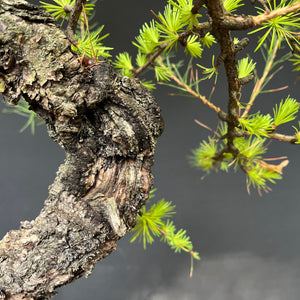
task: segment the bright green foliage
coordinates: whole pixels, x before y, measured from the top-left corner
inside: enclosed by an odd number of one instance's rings
[[[266,22],[262,23],[262,26],[250,32],[249,35],[260,31],[264,29],[268,29],[267,30],[264,35],[259,39],[258,44],[255,51],[260,48],[267,38],[271,38],[271,42],[269,52],[271,52],[273,48],[276,39],[279,38],[279,45],[280,47],[281,40],[285,40],[292,50],[291,42],[290,44],[290,39],[293,39],[294,42],[299,43],[298,39],[297,39],[293,33],[300,27],[299,17],[300,13],[295,13],[293,12],[288,14],[276,17]],[[270,10],[272,11],[276,9],[285,7],[295,2],[294,0],[289,1],[285,0],[280,0],[279,4],[275,3],[279,1],[273,0],[273,6],[270,0],[267,0],[268,5]],[[258,13],[262,15],[265,11],[262,8],[258,8]]]
[[[143,246],[146,250],[147,244],[151,244],[154,240],[152,235],[157,236],[161,236],[160,227],[164,225],[163,218],[167,218],[171,217],[171,215],[175,213],[174,210],[175,206],[171,206],[171,202],[167,202],[162,198],[158,203],[151,206],[148,211],[144,205],[140,212],[140,214],[137,218],[137,225],[133,229],[134,234],[132,238],[131,237],[131,242],[135,241],[138,237],[140,242],[143,241]]]
[[[90,35],[86,29],[83,35],[82,29],[76,33],[78,45],[76,48],[73,44],[71,49],[81,55],[85,55],[89,57],[96,57],[100,56],[104,57],[108,57],[112,56],[107,52],[114,48],[104,46],[101,41],[110,34],[107,34],[100,36],[104,26],[102,25],[97,31],[93,31]],[[75,0],[52,0],[58,5],[50,4],[45,2],[41,2],[44,8],[50,13],[57,19],[61,18],[64,20],[70,16],[64,10],[64,6],[71,6],[75,4]],[[91,13],[96,5],[93,3],[86,3],[84,7],[85,7],[85,12],[88,17]],[[86,25],[85,20],[83,16],[81,16],[80,19],[82,23]]]
[[[158,81],[169,81],[170,79],[170,75],[171,77],[170,71],[166,68],[162,66],[155,66],[154,71],[155,69],[155,74],[157,82]]]
[[[176,252],[181,252],[181,250],[191,253],[192,257],[196,259],[200,259],[199,254],[193,251],[193,246],[189,238],[186,234],[185,230],[181,229],[176,232],[176,229],[173,223],[170,219],[175,212],[175,206],[170,202],[168,202],[163,199],[157,202],[159,203],[153,204],[148,210],[144,205],[142,208],[137,218],[137,224],[132,230],[134,234],[131,239],[131,243],[138,239],[142,242],[145,250],[148,244],[152,244],[154,241],[154,236],[160,236],[162,241],[166,243]],[[151,192],[149,199],[153,198],[154,196],[153,192]]]
[[[181,250],[188,252],[192,250],[193,248],[192,242],[190,240],[189,236],[186,235],[186,230],[181,229],[176,232],[176,228],[173,223],[173,221],[167,220],[167,222],[166,223],[162,225],[161,229],[167,234],[163,235],[162,234],[161,240],[167,243],[175,252],[175,253],[180,252],[181,252]]]
[[[296,66],[293,70],[294,71],[300,71],[300,55],[298,54],[294,54],[294,58],[289,60],[292,61],[293,61],[293,65]]]
[[[243,165],[243,168],[246,172],[246,181],[248,192],[251,186],[259,191],[263,190],[268,191],[268,182],[275,183],[275,180],[281,179],[281,175],[276,168],[271,168],[269,164],[261,163],[262,156],[268,150],[264,144],[266,139],[251,136],[248,138],[236,138],[234,141],[234,145],[239,149],[239,153],[235,160],[231,153],[224,153],[223,158],[219,166],[220,170],[228,171],[233,162],[235,162],[235,169],[236,171],[238,166]],[[208,173],[212,170],[217,168],[217,162],[214,158],[216,157],[218,148],[218,142],[209,137],[209,142],[203,141],[198,149],[194,150],[191,160],[192,165],[201,168],[204,172]]]
[[[243,1],[241,0],[224,0],[223,3],[225,9],[229,12],[233,12],[239,7],[243,6],[245,4],[241,2]]]
[[[234,37],[233,41],[234,45],[236,45],[240,42],[239,38],[235,37]]]
[[[282,178],[280,174],[274,170],[270,170],[261,166],[259,163],[257,163],[252,165],[250,170],[247,173],[246,179],[247,183],[248,190],[251,186],[259,191],[262,190],[266,190],[267,192],[267,182],[271,182],[271,183],[275,184],[275,180],[278,180]]]
[[[21,99],[18,104],[19,105],[13,106],[9,105],[8,104],[9,108],[3,110],[4,113],[14,113],[26,118],[27,118],[27,122],[24,125],[20,130],[20,132],[24,132],[28,127],[30,127],[31,133],[34,134],[35,132],[35,127],[38,125],[44,124],[44,122],[38,118],[35,112],[29,109],[29,105],[28,104],[25,100]]]
[[[188,53],[193,57],[201,57],[201,55],[203,50],[199,41],[196,40],[198,40],[198,36],[194,35],[190,35],[187,40],[187,43],[185,49],[185,51],[188,55]]]
[[[138,53],[136,58],[136,62],[137,66],[141,67],[142,66],[147,62],[147,55],[143,54],[139,52]]]
[[[169,3],[175,7],[180,11],[180,19],[183,24],[189,24],[189,28],[191,28],[191,29],[198,24],[198,17],[202,17],[201,16],[200,14],[192,14],[191,11],[193,7],[193,1],[191,0],[177,0],[177,4],[175,1],[169,0],[168,3]]]
[[[73,5],[75,4],[75,0],[53,0],[57,5],[44,2],[40,1],[40,2],[45,9],[55,17],[55,19],[63,18],[63,19],[67,17],[67,13],[65,12],[64,7],[69,5]]]
[[[272,131],[273,129],[272,124],[273,126],[273,119],[270,114],[262,115],[259,111],[256,113],[248,116],[244,118],[240,118],[239,121],[244,130],[247,130],[249,134],[253,134],[257,136],[258,137],[264,136],[268,136],[268,132]]]
[[[168,70],[178,78],[182,84],[181,86],[168,82],[162,82],[161,84],[171,87],[178,90],[183,93],[179,94],[182,96],[190,96],[185,86],[188,86],[191,90],[195,90],[196,93],[199,93],[199,84],[201,80],[202,79],[197,79],[197,78],[194,73],[192,61],[192,58],[188,63],[184,63],[184,61],[180,61],[176,63],[172,63],[170,60],[170,55],[165,58],[165,62],[168,69]],[[182,67],[186,67],[184,74],[182,75],[179,69]]]
[[[197,149],[193,150],[193,155],[189,158],[191,165],[196,167],[207,173],[214,169],[217,170],[217,163],[214,159],[219,149],[219,145],[222,146],[228,141],[224,137],[227,132],[227,123],[223,122],[220,122],[216,136],[218,139],[209,136],[208,141],[202,141]],[[228,172],[230,163],[232,161],[233,157],[231,153],[224,153],[224,157],[219,166],[221,170]]]
[[[249,161],[251,161],[255,159],[262,159],[262,154],[264,154],[267,150],[267,149],[264,144],[264,143],[266,139],[262,139],[257,137],[250,136],[250,138],[238,138],[234,140],[234,144],[239,150],[240,151],[239,156],[245,157],[249,159]]]
[[[200,168],[205,172],[209,173],[213,168],[216,162],[212,159],[215,157],[217,150],[217,142],[210,137],[209,138],[208,142],[204,140],[200,143],[200,147],[193,151],[193,155],[190,158],[191,164],[195,166],[196,167]]]
[[[250,62],[248,57],[247,57],[238,61],[238,70],[239,78],[243,78],[248,76],[251,75],[252,71],[255,69],[256,63],[255,64],[251,58]]]
[[[61,18],[64,19],[69,16],[68,15],[63,8],[66,6],[72,6],[75,4],[75,0],[53,0],[57,5],[44,2],[40,1],[43,7],[57,19]],[[86,3],[85,6],[85,10],[87,15],[89,15],[92,10],[94,9],[95,5],[96,4]]]
[[[136,71],[141,72],[151,57],[155,57],[149,66],[153,68],[155,75],[156,81],[169,81],[172,75],[171,69],[168,65],[168,68],[161,64],[161,60],[165,61],[166,55],[171,56],[171,50],[173,49],[177,50],[177,45],[179,41],[185,48],[185,52],[192,57],[201,57],[203,49],[202,44],[209,48],[212,44],[216,42],[214,37],[208,33],[202,38],[197,34],[189,34],[183,38],[182,36],[189,27],[196,26],[198,23],[198,18],[202,15],[190,13],[193,6],[193,1],[189,0],[169,0],[162,13],[160,12],[156,15],[156,19],[144,24],[139,31],[139,35],[135,39],[133,45],[137,47],[138,52],[135,61],[138,68],[134,68],[132,64],[120,62],[120,55],[118,55],[115,65],[121,72],[123,74],[129,75]],[[159,51],[162,52],[159,57],[154,54]]]
[[[220,169],[221,170],[227,172],[229,171],[232,161],[233,157],[234,156],[230,153],[225,153],[224,152],[223,159],[220,163],[219,165]]]
[[[116,56],[116,60],[114,63],[115,68],[119,69],[119,70],[123,76],[125,76],[132,77],[133,75],[132,71],[133,67],[132,63],[132,59],[128,52],[124,52],[122,53],[121,53]]]
[[[178,9],[171,6],[172,5],[167,5],[163,14],[159,12],[158,17],[161,23],[157,23],[157,27],[161,33],[162,41],[161,40],[159,44],[168,43],[168,45],[166,49],[171,49],[175,46],[176,49],[177,47],[178,37],[178,33],[183,30],[184,25],[181,21],[181,17],[180,13]]]
[[[219,169],[228,172],[230,166],[235,165],[234,170],[236,171],[240,165],[246,173],[246,181],[248,192],[251,186],[252,187],[256,188],[259,193],[263,190],[268,191],[268,182],[275,183],[275,180],[281,179],[281,170],[283,166],[281,168],[276,166],[267,164],[263,160],[263,156],[267,150],[265,143],[267,139],[252,135],[244,137],[239,137],[234,139],[234,145],[239,151],[238,155],[235,157],[230,153],[226,152],[222,153],[222,160],[217,159],[215,158],[220,157],[219,149],[222,149],[227,141],[225,137],[227,132],[227,123],[221,122],[216,133],[215,138],[209,137],[208,142],[205,141],[201,142],[200,147],[193,151],[193,155],[190,159],[192,165],[199,168],[208,174],[212,170],[217,170]],[[272,124],[272,119],[267,123]],[[299,142],[300,140],[300,133],[299,135]]]
[[[207,68],[199,64],[196,65],[204,70],[202,73],[208,76],[203,77],[202,80],[210,79],[214,76],[215,76],[215,80],[214,83],[216,84],[217,79],[218,75],[218,70],[215,66],[214,59],[215,61],[215,57],[213,54],[212,59],[212,66],[211,68]]]
[[[274,124],[276,127],[280,125],[291,121],[294,120],[299,109],[299,103],[294,99],[289,96],[284,100],[280,101],[279,108],[276,103],[275,109],[273,109],[274,117]]]
[[[157,29],[160,33],[161,41],[160,39],[159,44],[166,44],[166,50],[170,50],[173,48],[177,49],[177,45],[180,33],[183,32],[186,26],[192,28],[193,26],[198,24],[198,17],[202,16],[198,14],[192,14],[191,11],[193,4],[191,0],[179,0],[175,1],[169,0],[166,6],[163,14],[159,12],[158,15],[158,20],[155,22]],[[200,57],[202,51],[200,43],[196,41],[196,37],[191,37],[187,42],[190,49],[186,50],[193,56]],[[196,45],[200,46],[200,50],[196,49]]]
[[[141,81],[143,85],[151,91],[155,89],[156,88],[155,84],[151,81],[147,81],[143,80]]]
[[[297,140],[296,144],[300,144],[300,133],[299,129],[294,126],[293,127],[295,130],[295,136],[297,137],[298,141]],[[300,129],[300,121],[298,121],[298,126]]]
[[[104,46],[101,41],[106,38],[110,34],[105,34],[104,36],[100,36],[101,33],[104,27],[104,25],[102,25],[97,31],[94,31],[88,36],[87,32],[84,37],[78,37],[77,42],[78,40],[78,45],[76,48],[73,44],[72,46],[72,50],[79,53],[79,54],[83,54],[89,57],[94,57],[94,56],[98,57],[99,56],[108,57],[112,56],[106,51],[112,50],[113,48]]]
[[[143,26],[141,30],[140,28],[140,33],[138,37],[136,37],[136,42],[133,42],[133,46],[134,45],[140,50],[138,51],[145,54],[149,54],[157,50],[157,46],[159,45],[160,34],[158,29],[153,20],[152,20],[149,26],[146,22]]]
[[[210,48],[215,42],[216,44],[216,41],[214,37],[209,33],[205,33],[207,34],[202,38],[200,39],[204,47]]]
[[[256,113],[244,118],[240,118],[239,121],[244,130],[246,130],[249,134],[253,134],[260,138],[264,136],[268,137],[268,133],[272,132],[276,127],[280,125],[294,120],[299,109],[299,105],[297,101],[289,96],[285,100],[280,102],[279,107],[277,104],[273,110],[274,115],[274,119],[268,114],[264,115],[259,112]]]
[[[165,56],[163,55],[162,55],[160,60],[156,60],[156,65],[154,66],[155,76],[157,81],[164,82],[168,82],[173,74],[172,69],[168,64],[167,67],[164,63]]]
[[[218,126],[218,132],[217,130],[216,134],[218,138],[224,140],[222,141],[226,142],[226,139],[222,139],[227,133],[228,127],[227,123],[222,121],[221,121]]]

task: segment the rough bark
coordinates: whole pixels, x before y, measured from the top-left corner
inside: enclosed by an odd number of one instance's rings
[[[96,262],[110,254],[116,247],[116,241],[134,226],[137,213],[147,199],[152,183],[151,169],[156,142],[163,128],[160,110],[151,94],[137,80],[119,76],[108,62],[101,62],[89,68],[83,67],[76,57],[70,50],[70,44],[62,30],[56,24],[52,17],[39,8],[21,0],[0,0],[0,91],[7,103],[16,104],[22,96],[29,104],[31,108],[46,122],[50,137],[62,146],[66,153],[65,162],[59,168],[54,182],[49,188],[49,195],[40,214],[35,220],[21,222],[20,229],[8,232],[0,243],[0,299],[50,299],[55,289],[91,272]]]

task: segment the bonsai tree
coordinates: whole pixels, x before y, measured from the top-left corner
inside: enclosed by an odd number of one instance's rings
[[[3,0],[0,5],[0,90],[6,102],[15,106],[14,111],[28,117],[27,125],[34,129],[36,117],[45,122],[50,137],[64,149],[66,156],[65,162],[60,166],[42,210],[34,221],[22,221],[19,229],[8,232],[0,243],[0,299],[49,299],[54,293],[56,288],[67,284],[83,276],[88,276],[97,262],[115,250],[117,241],[129,231],[134,230],[132,240],[141,239],[145,248],[147,243],[153,243],[153,236],[159,236],[175,250],[188,252],[192,259],[200,259],[184,229],[177,229],[171,219],[175,206],[164,200],[151,204],[153,181],[151,170],[157,140],[164,128],[160,109],[151,93],[157,82],[201,101],[216,114],[216,129],[193,153],[190,162],[207,173],[216,170],[242,169],[245,174],[247,190],[254,188],[260,193],[269,190],[269,184],[281,178],[283,168],[289,163],[286,158],[275,164],[263,158],[269,141],[273,139],[292,144],[299,144],[299,125],[290,126],[291,133],[281,132],[281,125],[295,120],[300,105],[290,94],[279,100],[271,112],[265,114],[253,109],[254,102],[262,92],[269,92],[265,87],[278,70],[279,65],[291,59],[297,70],[300,63],[298,29],[300,25],[297,11],[300,7],[299,1],[259,2],[256,15],[248,16],[243,14],[243,2],[235,0],[195,1],[185,0],[169,1],[162,12],[153,12],[154,19],[143,25],[133,43],[137,49],[136,57],[131,57],[127,51],[113,57],[109,53],[110,49],[104,42],[103,25],[93,31],[88,19],[94,8],[93,4],[83,0],[69,1],[42,2],[42,7],[32,5],[22,0]],[[204,83],[218,85],[221,69],[225,70],[224,79],[229,84],[224,103],[218,105],[213,93],[205,96],[200,88]],[[262,75],[255,72],[255,61],[247,55],[247,46],[258,31],[259,35],[256,51],[262,51],[265,65]],[[254,88],[249,99],[242,99],[243,88],[254,81]],[[181,49],[192,59],[181,62],[175,57]],[[147,70],[153,70],[155,80],[144,77]],[[210,55],[211,66],[201,60],[202,55]],[[278,57],[278,50],[285,46],[285,54]],[[236,39],[235,32],[244,33],[244,37]],[[244,58],[238,59],[238,55],[244,54]],[[64,23],[58,25],[58,18]],[[208,127],[197,120],[202,127]],[[149,206],[144,206],[149,198]]]

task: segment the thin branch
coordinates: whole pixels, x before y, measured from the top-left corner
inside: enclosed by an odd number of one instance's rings
[[[69,20],[67,25],[66,32],[67,37],[71,43],[75,46],[79,45],[75,37],[75,34],[78,21],[79,18],[82,10],[82,4],[83,6],[86,0],[76,0],[75,4],[74,5],[70,14]]]
[[[228,118],[227,122],[228,126],[227,133],[228,131],[227,146],[229,152],[233,151],[232,153],[237,151],[236,147],[234,146],[233,142],[235,138],[236,127],[238,123],[239,108],[238,103],[240,99],[241,95],[241,86],[238,80],[238,73],[236,61],[236,53],[234,50],[234,44],[231,35],[230,30],[226,27],[224,28],[222,23],[225,18],[226,20],[227,14],[224,8],[222,0],[216,1],[208,1],[207,4],[208,13],[211,18],[212,22],[212,29],[211,34],[213,34],[217,40],[220,46],[222,54],[224,58],[224,67],[225,67],[228,85],[228,91],[229,95],[228,104]]]
[[[292,144],[296,144],[298,141],[299,140],[296,135],[286,135],[278,133],[268,133],[268,135],[270,138],[278,140],[283,142],[287,142]]]
[[[208,0],[196,0],[194,5],[191,11],[191,13],[195,15],[196,14],[197,14],[199,10],[207,1]]]
[[[279,40],[278,38],[274,47],[273,53],[269,61],[265,67],[263,75],[259,80],[257,80],[252,93],[250,100],[247,105],[241,117],[242,118],[246,117],[248,115],[249,111],[253,104],[256,98],[260,92],[261,90],[261,88],[269,73],[274,62],[279,46]]]
[[[253,16],[252,18],[253,22],[253,26],[256,26],[261,24],[262,23],[277,17],[279,16],[283,16],[290,13],[295,12],[300,9],[300,2],[297,2],[289,6],[287,6],[273,10],[274,11],[268,11],[261,15]]]
[[[84,5],[82,2],[82,9],[84,17],[84,21],[85,21],[86,28],[88,35],[88,36],[90,43],[92,52],[95,60],[97,60],[97,58],[96,54],[94,50],[93,44],[91,40],[91,37],[89,27],[88,21]]]
[[[143,65],[134,71],[134,76],[132,77],[136,77],[141,73],[154,62],[157,57],[163,52],[169,43],[165,43],[160,46],[160,49],[150,56],[147,62]]]
[[[161,48],[158,50],[149,57],[146,63],[134,71],[134,76],[132,77],[136,77],[148,67],[152,64],[153,64],[155,60],[167,47],[171,42],[167,42],[162,44],[158,47]],[[193,33],[190,29],[187,29],[186,31],[178,35],[178,41],[183,45],[184,45],[184,41],[189,35]],[[152,11],[159,20],[160,20],[158,16]]]
[[[265,10],[268,11],[269,9],[267,5],[268,1],[267,3],[267,0],[256,0],[258,2],[262,5]],[[253,0],[252,1],[255,2],[255,0],[253,1]],[[253,3],[251,3],[253,4],[255,3]]]
[[[196,98],[200,99],[203,103],[205,105],[206,105],[212,109],[217,113],[223,115],[227,114],[226,113],[222,111],[220,107],[215,106],[214,104],[209,101],[208,101],[206,97],[194,91],[190,86],[183,82],[175,75],[170,71],[169,70],[170,78],[173,80],[180,86],[184,88],[186,91],[187,92]],[[167,69],[167,68],[162,62],[162,57],[160,62],[161,66]]]
[[[297,2],[293,4],[292,5],[280,8],[270,11],[269,9],[264,12],[266,13],[259,15],[254,16],[236,15],[228,14],[224,15],[221,21],[220,20],[220,24],[223,29],[234,30],[245,30],[259,25],[265,22],[275,18],[279,16],[281,16],[294,12],[298,11],[300,8],[300,2]]]
[[[199,33],[200,35],[201,38],[203,34],[203,32],[205,29],[208,30],[212,27],[211,26],[210,22],[205,22],[201,23],[198,23],[196,27],[193,28],[193,33]]]
[[[192,259],[195,258],[195,251],[194,251],[190,249],[184,245],[180,243],[178,245],[185,251],[189,253]],[[170,237],[170,236],[167,232],[163,230],[159,227],[157,226],[156,228],[160,233],[166,237]],[[190,275],[191,278],[193,275],[193,259],[191,262]]]
[[[213,129],[212,129],[208,126],[196,119],[195,120],[194,119],[195,123],[210,131],[213,131]]]

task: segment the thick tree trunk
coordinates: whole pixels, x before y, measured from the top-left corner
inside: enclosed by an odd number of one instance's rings
[[[70,50],[70,44],[61,30],[44,10],[20,0],[0,0],[0,91],[8,103],[17,104],[21,96],[29,103],[31,108],[46,122],[50,136],[63,147],[66,153],[65,163],[60,166],[56,179],[49,189],[49,196],[40,214],[35,220],[22,222],[19,230],[9,231],[0,243],[0,299],[50,299],[55,289],[91,272],[96,262],[110,254],[116,247],[116,241],[134,226],[137,213],[147,199],[152,183],[151,167],[157,138],[161,134],[163,125],[159,108],[148,90],[141,85],[139,81],[123,77],[116,73],[108,62],[101,62],[89,68],[84,68]]]

